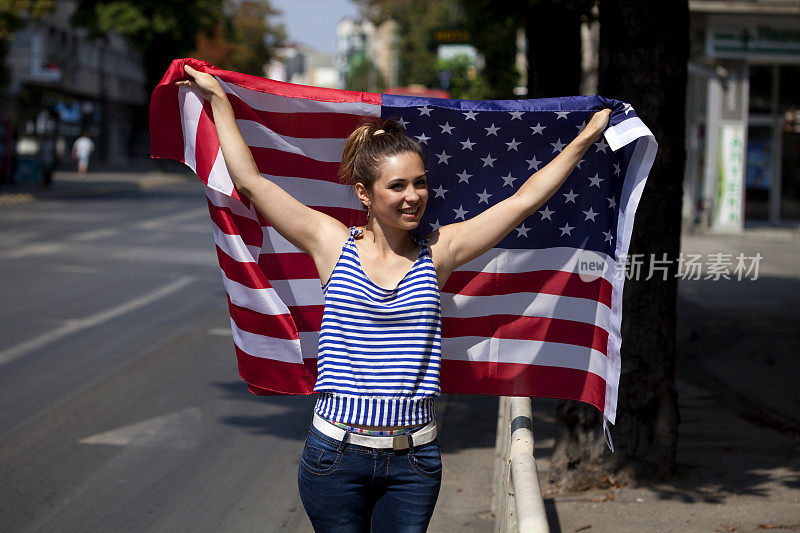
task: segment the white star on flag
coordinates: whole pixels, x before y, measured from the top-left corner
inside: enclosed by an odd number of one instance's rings
[[[621,169],[619,163],[614,163],[613,165],[614,169],[614,173],[615,175],[619,175],[621,171]]]
[[[567,222],[563,227],[559,228],[562,231],[561,236],[567,235],[571,236],[571,231],[576,228],[572,226],[570,226]]]
[[[535,155],[530,159],[525,161],[529,164],[528,170],[534,169],[538,171],[539,168],[538,168],[541,163],[541,161],[537,160],[536,156]]]
[[[487,130],[487,135],[497,135],[497,131],[499,131],[500,127],[496,127],[494,123],[489,127],[485,128],[483,128]]]
[[[605,141],[603,137],[601,137],[599,141],[600,142],[595,143],[597,148],[595,153],[597,152],[601,152],[605,153],[606,148],[608,148],[608,144]]]
[[[429,223],[432,229],[432,231],[435,231],[439,229],[442,225],[440,224],[438,218],[436,221]]]
[[[510,112],[511,116],[512,116],[512,120],[517,119],[523,120],[521,118],[524,112],[520,111],[514,111]]]
[[[507,176],[501,176],[501,178],[504,181],[503,186],[507,185],[512,187],[513,189],[513,182],[517,179],[512,176],[511,172],[510,170]]]
[[[429,107],[428,108],[427,103],[424,107],[420,107],[416,108],[420,111],[420,116],[425,115],[430,116],[430,112],[434,109]]]
[[[483,193],[476,193],[479,198],[478,204],[479,203],[484,202],[488,204],[489,203],[488,199],[493,195],[488,193],[486,189],[484,189]]]
[[[590,187],[592,186],[596,186],[600,189],[600,182],[604,181],[604,178],[599,178],[599,174],[596,173],[594,177],[589,179],[591,183],[590,182]]]
[[[631,104],[627,103],[623,105],[623,108],[626,116],[629,112],[630,112],[634,110]]]
[[[463,205],[459,205],[461,206],[457,209],[453,209],[453,210],[456,214],[455,218],[457,219],[460,218],[461,220],[465,220],[465,214],[469,212],[468,211],[463,209]]]
[[[415,137],[420,143],[425,144],[427,145],[427,141],[431,138],[429,137],[427,137],[424,133]]]
[[[581,169],[581,164],[586,160],[582,159],[576,164],[576,168]]]
[[[451,134],[451,130],[455,128],[454,127],[449,125],[449,121],[444,124],[438,126],[442,129],[442,133],[444,133]]]
[[[443,163],[447,164],[448,160],[448,159],[453,156],[447,155],[445,150],[440,154],[435,154],[437,158],[439,158],[438,164],[439,163]]]
[[[562,193],[562,195],[566,197],[565,203],[575,203],[575,198],[579,196],[576,192],[575,194],[571,188],[569,193]]]
[[[469,178],[473,176],[472,175],[467,173],[466,169],[460,173],[456,174],[459,178],[459,182],[458,183],[464,182],[469,183]]]
[[[435,198],[442,197],[440,198],[445,198],[445,193],[450,191],[449,190],[442,188],[444,187],[440,184],[438,188],[431,189],[435,192]]]
[[[527,233],[532,228],[528,228],[523,224],[516,228],[515,228],[517,232],[518,232],[517,237],[527,237]]]
[[[466,141],[461,141],[462,146],[462,150],[465,149],[472,151],[472,146],[473,146],[477,143],[471,142],[469,138],[467,138]]]
[[[546,219],[551,220],[552,220],[551,216],[555,211],[549,209],[549,207],[545,207],[545,209],[538,212],[542,215],[542,220]]]
[[[608,197],[607,199],[609,203],[609,208],[613,208],[612,209],[616,208],[616,200],[612,197]]]
[[[563,112],[556,112],[557,116],[557,120],[562,118],[566,119],[569,112],[565,112],[561,111]]]
[[[561,144],[560,138],[559,138],[556,143],[550,143],[553,148],[553,153],[557,152],[561,152],[566,145],[562,143]]]
[[[465,120],[476,120],[475,117],[477,116],[477,112],[473,111],[469,111],[462,114],[466,115],[465,116]]]
[[[533,131],[532,130],[532,135],[538,134],[542,134],[543,135],[542,131],[547,127],[545,126],[541,126],[541,124],[537,122],[537,126],[530,127]]]
[[[489,166],[493,168],[493,162],[497,160],[497,158],[492,158],[491,154],[487,154],[486,158],[481,158],[481,161],[483,161],[483,167]]]
[[[611,233],[611,230],[610,229],[602,233],[605,237],[604,242],[611,242],[611,241],[613,237]]]
[[[401,118],[397,119],[397,122],[402,125],[405,130],[407,124],[409,124],[410,123],[402,118],[404,117],[399,117]]]
[[[585,221],[589,220],[591,219],[594,223],[595,221],[595,217],[600,213],[595,213],[591,207],[590,207],[588,211],[583,211],[583,212],[586,216]]]
[[[508,151],[512,150],[517,151],[518,151],[517,146],[522,143],[518,142],[514,137],[511,142],[505,143],[508,147]]]
[[[587,123],[585,122],[587,121],[583,121],[580,125],[576,125],[576,127],[579,133],[584,129]]]

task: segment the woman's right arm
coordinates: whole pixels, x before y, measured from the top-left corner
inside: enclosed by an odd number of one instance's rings
[[[200,72],[187,65],[184,69],[191,79],[176,83],[198,90],[201,96],[210,102],[222,152],[229,172],[238,191],[248,198],[280,235],[299,248],[310,254],[315,259],[322,278],[332,258],[325,257],[334,253],[333,262],[338,256],[338,247],[329,244],[337,245],[345,241],[350,233],[344,225],[330,216],[305,206],[277,185],[260,175],[249,148],[243,139],[236,122],[233,110],[227,97],[215,77],[209,74]]]

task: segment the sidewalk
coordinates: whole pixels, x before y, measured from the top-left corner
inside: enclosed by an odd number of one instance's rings
[[[647,486],[618,488],[565,495],[548,495],[546,481],[554,438],[553,422],[554,402],[535,400],[536,457],[542,480],[552,531],[638,532],[643,531],[735,531],[800,530],[800,330],[800,234],[794,229],[756,228],[738,236],[704,235],[683,236],[683,252],[700,254],[727,253],[763,256],[757,280],[687,280],[679,282],[677,383],[681,418],[676,473],[668,482]]]
[[[99,167],[83,176],[74,171],[54,171],[52,186],[46,189],[42,185],[23,183],[13,186],[7,185],[0,189],[0,206],[17,205],[29,203],[39,199],[54,199],[97,196],[130,192],[168,186],[172,184],[180,183],[197,178],[187,168],[170,161],[160,167],[151,161],[144,160],[133,163],[127,167]]]

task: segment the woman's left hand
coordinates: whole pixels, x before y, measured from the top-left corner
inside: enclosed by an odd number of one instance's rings
[[[607,108],[595,113],[579,135],[584,137],[589,140],[590,144],[596,142],[601,136],[609,121],[611,110]]]

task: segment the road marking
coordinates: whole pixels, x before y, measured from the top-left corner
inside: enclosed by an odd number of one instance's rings
[[[82,444],[133,446],[164,447],[182,449],[191,449],[197,446],[197,440],[187,437],[199,430],[199,423],[202,419],[202,411],[197,407],[191,407],[176,412],[142,421],[88,437],[77,441]]]
[[[162,217],[153,219],[135,224],[134,227],[142,229],[156,229],[163,225],[186,221],[206,216],[208,212],[206,207],[198,208]]]
[[[64,337],[85,329],[90,328],[108,321],[165,297],[182,289],[188,285],[195,279],[191,276],[186,276],[127,302],[82,319],[72,320],[61,326],[34,338],[0,352],[0,367],[16,359],[50,344]]]
[[[67,245],[59,243],[36,243],[22,246],[16,250],[1,253],[4,258],[17,259],[32,255],[44,255],[57,253],[65,249]]]
[[[95,240],[117,235],[121,232],[121,229],[109,228],[105,228],[103,229],[91,230],[74,234],[69,237],[70,240],[77,241],[86,241]]]
[[[0,195],[0,206],[17,205],[32,202],[35,198],[32,194],[28,193],[4,193]]]
[[[86,274],[95,274],[101,271],[96,267],[85,266],[81,265],[54,265],[50,266],[46,266],[44,270],[67,273]]]

